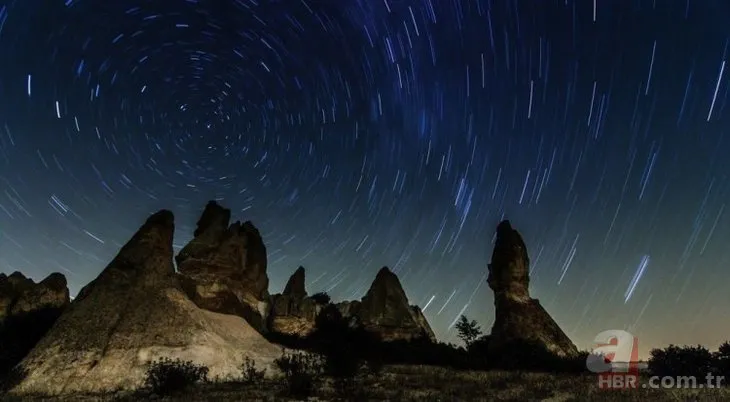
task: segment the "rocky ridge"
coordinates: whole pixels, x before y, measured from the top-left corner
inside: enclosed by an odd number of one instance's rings
[[[281,352],[280,348],[270,343],[242,317],[200,309],[187,295],[173,266],[173,241],[174,219],[171,212],[163,210],[151,216],[95,280],[84,287],[46,335],[17,367],[25,376],[12,391],[20,394],[30,392],[51,395],[79,392],[103,392],[138,388],[143,384],[147,363],[162,357],[190,360],[208,366],[211,377],[229,378],[240,374],[239,366],[244,356],[252,358],[259,366],[268,367]]]
[[[75,392],[93,392],[138,388],[142,383],[147,363],[161,357],[179,358],[206,365],[211,375],[225,378],[240,374],[239,366],[243,357],[250,357],[261,367],[269,367],[282,348],[267,341],[262,334],[270,332],[304,337],[313,332],[319,314],[328,308],[384,341],[437,340],[420,307],[411,305],[397,275],[386,267],[380,269],[367,292],[360,300],[332,303],[307,294],[305,268],[299,267],[290,278],[281,294],[269,295],[266,248],[259,232],[251,222],[229,224],[231,212],[211,200],[206,206],[198,222],[193,238],[175,257],[178,267],[176,273],[173,263],[174,216],[165,209],[149,217],[98,277],[82,289],[70,306],[65,277],[54,273],[37,285],[19,273],[0,275],[0,320],[45,306],[65,308],[63,314],[18,367],[26,374],[14,392],[40,392],[52,395]],[[537,343],[559,356],[576,356],[577,349],[537,300],[529,295],[529,259],[524,241],[507,220],[499,224],[487,282],[494,293],[496,316],[488,347],[497,349],[516,341]]]

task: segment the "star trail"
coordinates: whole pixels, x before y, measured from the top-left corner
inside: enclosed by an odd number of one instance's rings
[[[440,340],[456,341],[452,325],[462,312],[489,330],[494,316],[491,291],[484,284],[497,222],[508,217],[524,237],[531,257],[531,290],[580,348],[588,348],[596,334],[607,329],[627,329],[639,337],[642,350],[671,343],[716,345],[730,337],[728,278],[730,223],[725,207],[730,194],[728,59],[730,5],[726,1],[430,0],[263,0],[209,1],[75,0],[35,1],[0,1],[0,271],[21,271],[37,280],[56,270],[67,275],[72,295],[95,277],[150,213],[166,207],[176,213],[176,250],[189,240],[206,201],[216,199],[259,228],[268,247],[270,291],[276,294],[299,265],[306,267],[308,292],[327,291],[336,300],[361,298],[381,266],[390,266],[399,276],[412,303],[421,305]]]

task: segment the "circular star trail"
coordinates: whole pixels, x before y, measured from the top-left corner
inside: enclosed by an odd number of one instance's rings
[[[487,331],[494,317],[491,292],[484,282],[496,224],[507,217],[523,235],[531,255],[531,291],[580,347],[589,347],[596,333],[609,329],[628,329],[641,339],[642,349],[669,343],[719,344],[728,329],[728,210],[728,119],[730,7],[726,2],[394,0],[324,1],[305,0],[169,1],[45,1],[9,1],[0,5],[0,270],[20,270],[38,280],[54,270],[66,274],[73,294],[96,276],[149,214],[164,207],[176,213],[176,249],[187,243],[204,204],[211,198],[232,209],[236,219],[251,220],[261,231],[268,249],[272,293],[276,293],[299,265],[306,266],[308,292],[328,291],[335,300],[361,298],[380,267],[387,265],[398,274],[412,303],[421,305],[441,341],[455,341],[452,324],[461,313],[478,320]]]

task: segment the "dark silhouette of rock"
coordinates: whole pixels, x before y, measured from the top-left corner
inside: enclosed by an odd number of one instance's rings
[[[183,283],[187,293],[197,305],[208,310],[228,314],[235,314],[245,318],[259,331],[266,331],[265,321],[269,298],[267,269],[267,252],[259,232],[249,221],[242,224],[238,221],[229,226],[231,211],[211,200],[206,206],[197,225],[193,238],[179,253],[176,258],[178,271],[186,277]]]
[[[0,273],[0,322],[7,317],[13,304],[20,294],[33,285],[33,281],[27,278],[22,273],[15,271],[9,277],[3,273]]]
[[[12,368],[18,364],[47,332],[70,302],[69,293],[65,277],[59,273],[53,273],[37,284],[17,271],[9,276],[0,273],[0,379],[6,377]]]
[[[241,317],[216,313],[199,308],[186,295],[174,270],[172,245],[174,228],[172,212],[163,210],[151,216],[96,279],[85,286],[52,327],[18,367],[27,375],[13,388],[12,393],[43,393],[51,395],[78,392],[105,392],[122,389],[135,389],[143,385],[147,363],[164,357],[187,360],[208,366],[211,376],[229,377],[241,375],[239,367],[245,354],[266,368],[281,352],[280,348],[269,343]]]
[[[409,305],[408,299],[397,276],[385,266],[378,273],[366,295],[359,301],[339,303],[338,308],[343,316],[350,319],[353,325],[362,325],[367,331],[377,334],[384,341],[406,340],[427,339],[435,342],[435,336],[419,307]]]
[[[305,271],[304,267],[300,266],[290,278],[285,286],[284,290],[282,294],[288,296],[296,298],[303,298],[307,296],[307,293],[305,287]]]
[[[488,284],[494,293],[495,307],[495,320],[490,337],[489,350],[498,350],[506,345],[514,345],[521,342],[542,346],[548,351],[562,357],[573,357],[578,355],[577,348],[540,304],[538,300],[530,298],[529,289],[529,259],[526,246],[520,234],[512,228],[509,221],[502,221],[497,228],[496,241],[489,269]]]
[[[314,330],[317,316],[324,307],[308,296],[305,287],[305,270],[301,265],[289,279],[282,294],[272,295],[271,310],[268,317],[269,326],[269,330],[276,333],[304,337],[309,335]]]
[[[0,273],[0,322],[10,316],[28,313],[46,308],[63,308],[70,303],[69,292],[65,276],[59,273],[53,273],[37,284],[31,279],[27,278],[21,273],[16,271],[9,276]]]

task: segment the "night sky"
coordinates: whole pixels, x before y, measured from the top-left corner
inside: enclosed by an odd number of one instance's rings
[[[671,343],[716,345],[730,337],[729,263],[730,207],[729,69],[730,5],[726,0],[597,1],[583,0],[271,0],[205,1],[8,0],[0,2],[0,271],[20,270],[37,280],[56,270],[67,275],[72,295],[97,275],[150,214],[164,207],[176,213],[176,250],[189,240],[205,203],[212,198],[232,209],[235,219],[250,220],[260,229],[268,249],[270,290],[276,294],[299,265],[306,267],[308,292],[327,291],[336,300],[361,298],[381,266],[388,265],[398,274],[412,303],[421,305],[440,340],[457,341],[452,324],[461,312],[479,321],[487,332],[494,318],[493,299],[485,280],[496,224],[507,217],[524,237],[532,260],[531,290],[580,348],[589,348],[596,333],[608,329],[628,329],[638,336],[642,351]]]

